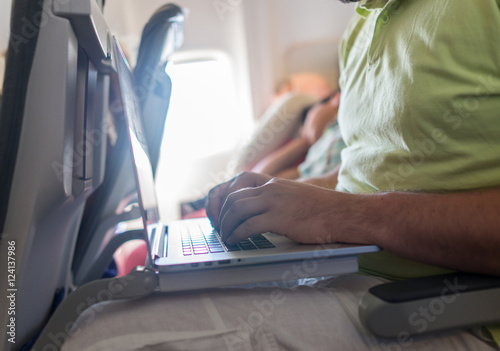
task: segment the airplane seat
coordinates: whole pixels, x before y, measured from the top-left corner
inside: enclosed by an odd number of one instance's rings
[[[117,248],[126,242],[140,237],[140,232],[129,233],[122,235],[114,235],[114,229],[119,222],[131,221],[140,217],[140,211],[136,204],[137,198],[132,168],[132,162],[124,125],[118,120],[113,124],[116,129],[116,138],[115,145],[109,147],[103,186],[92,195],[87,204],[79,234],[73,267],[77,286],[101,277]],[[135,97],[142,111],[144,129],[152,161],[152,165],[155,171],[158,162],[172,86],[170,78],[165,70],[169,57],[183,44],[183,30],[184,14],[182,9],[174,4],[165,4],[155,11],[143,29],[134,75],[136,84]],[[137,263],[144,247],[140,246],[138,250],[132,250],[132,260]],[[127,259],[118,259],[119,271],[128,271]],[[112,103],[112,112],[120,114],[119,105]],[[112,101],[118,101],[117,97],[111,96]]]
[[[59,302],[72,290],[71,265],[78,230],[87,198],[103,181],[106,146],[106,118],[108,103],[110,60],[109,35],[101,14],[100,1],[84,1],[73,7],[71,2],[15,0],[12,4],[11,29],[7,59],[0,119],[0,217],[2,261],[1,287],[10,297],[0,301],[2,330],[0,344],[3,350],[17,349],[31,341],[40,331]]]
[[[139,103],[142,113],[147,142],[154,175],[156,171],[164,132],[165,120],[168,110],[172,85],[171,81],[165,70],[171,54],[183,45],[183,26],[185,17],[182,9],[174,4],[166,4],[157,9],[144,27],[141,38],[136,65],[133,71],[136,83],[136,88],[138,93]]]

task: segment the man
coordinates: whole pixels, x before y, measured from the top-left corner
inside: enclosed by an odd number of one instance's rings
[[[296,182],[270,178],[264,175],[245,173],[211,190],[207,205],[207,214],[226,242],[232,244],[254,234],[270,231],[303,243],[341,242],[379,245],[385,251],[359,257],[360,271],[387,278],[406,278],[442,273],[447,269],[500,275],[500,234],[500,40],[500,1],[492,0],[417,1],[401,0],[362,1],[343,41],[340,60],[342,100],[338,119],[347,147],[342,154],[342,165],[339,170],[320,178],[306,179]]]
[[[500,134],[500,3],[494,0],[417,1],[399,0],[374,0],[361,3],[357,10],[358,18],[351,24],[342,47],[340,84],[343,94],[338,117],[343,136],[348,146],[343,152],[341,169],[324,177],[293,182],[245,173],[211,190],[206,211],[213,224],[230,244],[257,233],[271,231],[303,243],[341,242],[375,244],[400,257],[432,265],[458,270],[500,275],[498,252],[500,248]],[[415,270],[417,264],[394,257],[398,260]],[[389,276],[405,276],[403,268],[400,272],[388,272]],[[422,266],[424,274],[437,269]]]
[[[229,244],[254,234],[271,231],[304,243],[343,242],[377,244],[386,251],[360,258],[360,268],[373,276],[350,275],[329,279],[314,287],[302,286],[292,290],[275,287],[246,289],[221,289],[200,293],[159,295],[143,299],[94,307],[88,313],[102,316],[86,326],[86,332],[69,339],[63,349],[84,349],[83,345],[106,348],[112,340],[115,349],[146,348],[150,349],[273,350],[283,349],[306,350],[493,350],[490,344],[465,331],[455,331],[387,340],[374,337],[360,324],[357,305],[367,289],[386,280],[373,275],[391,278],[420,276],[452,269],[500,275],[500,261],[497,257],[500,245],[500,99],[500,0],[373,0],[361,2],[342,43],[340,60],[342,99],[339,109],[339,124],[347,146],[342,155],[342,167],[337,171],[320,178],[291,181],[275,179],[259,174],[245,173],[213,189],[209,194],[207,214]],[[116,316],[120,312],[119,323],[108,323],[107,315]],[[488,339],[479,328],[476,335]]]

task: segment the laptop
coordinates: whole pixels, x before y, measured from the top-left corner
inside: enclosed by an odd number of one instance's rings
[[[146,267],[158,273],[161,291],[173,291],[197,289],[280,280],[293,280],[306,277],[352,273],[358,270],[357,255],[378,251],[379,247],[372,245],[332,244],[324,245],[309,245],[299,244],[282,236],[270,233],[264,233],[230,246],[223,243],[207,218],[174,221],[165,226],[160,220],[154,179],[136,96],[134,92],[134,77],[115,37],[113,43],[113,58],[115,62],[116,73],[113,77],[116,95],[120,97],[130,138],[135,178],[147,245],[148,255]]]

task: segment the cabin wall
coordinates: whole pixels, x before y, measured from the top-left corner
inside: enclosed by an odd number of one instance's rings
[[[340,37],[353,12],[354,6],[342,4],[336,0],[176,0],[177,4],[190,10],[185,29],[185,43],[182,50],[205,49],[225,51],[233,60],[235,76],[239,93],[239,103],[241,112],[245,117],[258,119],[266,107],[277,85],[287,78],[281,63],[288,47],[296,43],[305,41],[330,37]],[[105,8],[105,15],[112,31],[120,37],[128,51],[131,63],[134,63],[142,29],[153,12],[166,1],[160,0],[137,1],[133,0],[107,0]],[[12,0],[0,0],[0,54],[8,47],[10,11]],[[0,57],[0,76],[4,69],[4,61]]]
[[[335,0],[176,0],[175,3],[190,10],[185,27],[185,42],[181,50],[219,50],[228,54],[233,60],[235,76],[240,96],[241,113],[257,119],[268,105],[277,85],[286,78],[282,65],[284,56],[288,48],[297,43],[319,39],[340,37],[353,13],[354,5],[347,5]],[[165,1],[151,0],[146,3],[133,0],[107,0],[105,10],[105,15],[111,28],[121,39],[130,51],[132,65],[142,28],[156,8],[160,7]]]
[[[242,27],[242,7],[232,8],[229,13],[222,14],[214,5],[212,1],[188,0],[177,0],[173,2],[187,10],[188,14],[184,29],[184,43],[182,47],[182,51],[197,50],[218,50],[227,54],[233,62],[233,69],[235,73],[235,79],[238,89],[240,110],[242,114],[247,114],[246,118],[250,118],[251,114],[249,102],[250,98],[248,87],[248,75],[246,58],[247,58],[245,34]],[[142,29],[155,10],[167,2],[159,0],[151,0],[147,2],[132,0],[107,0],[105,8],[105,16],[111,29],[120,39],[129,52],[132,65],[134,64]]]
[[[253,0],[244,2],[248,51],[251,57],[249,67],[252,86],[252,98],[256,119],[263,112],[276,88],[276,86],[287,78],[283,65],[288,49],[294,45],[301,43],[330,38],[335,38],[339,39],[353,14],[355,5],[346,5],[337,0]]]

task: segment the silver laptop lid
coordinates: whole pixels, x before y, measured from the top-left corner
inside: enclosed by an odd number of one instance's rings
[[[160,235],[160,221],[153,173],[146,142],[139,106],[137,101],[138,97],[134,89],[134,78],[126,59],[116,38],[113,38],[113,58],[115,62],[116,70],[116,81],[115,87],[117,96],[121,99],[125,120],[127,125],[130,138],[135,181],[138,194],[139,205],[141,210],[144,228],[147,229],[147,238],[148,257],[154,259],[151,252],[157,252],[157,248],[153,248],[151,243],[155,242],[154,235]]]

